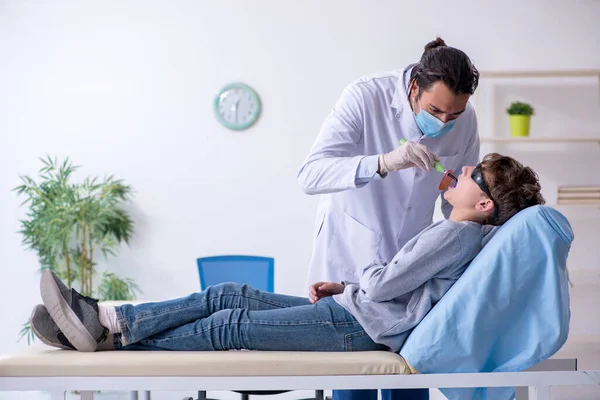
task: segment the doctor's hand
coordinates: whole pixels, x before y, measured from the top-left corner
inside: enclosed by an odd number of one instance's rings
[[[410,141],[388,153],[382,154],[379,158],[379,168],[381,174],[408,168],[417,167],[427,171],[431,171],[437,159],[437,158],[426,146]]]
[[[330,282],[318,282],[310,286],[309,291],[309,299],[312,304],[323,298],[342,293],[345,288],[343,284]]]

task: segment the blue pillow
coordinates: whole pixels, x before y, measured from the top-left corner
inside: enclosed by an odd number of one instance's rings
[[[446,373],[522,371],[550,357],[562,347],[568,335],[570,310],[566,261],[574,235],[568,220],[556,210],[547,206],[534,206],[521,211],[500,227],[493,230],[486,244],[461,277],[408,337],[400,353],[413,367],[422,373]],[[515,388],[474,388],[470,389],[440,389],[448,399],[512,399],[515,393]]]

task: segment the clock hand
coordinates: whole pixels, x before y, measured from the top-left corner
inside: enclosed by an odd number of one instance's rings
[[[238,105],[241,100],[241,96],[238,96],[232,107],[232,110],[235,116],[235,121],[237,124],[238,120],[238,112],[237,114]]]

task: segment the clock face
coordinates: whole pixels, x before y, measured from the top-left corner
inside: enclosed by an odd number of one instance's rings
[[[220,90],[215,99],[214,104],[215,113],[218,120],[221,124],[230,129],[237,130],[248,128],[256,122],[260,113],[260,101],[255,91],[247,85],[239,83],[234,83],[226,86]]]

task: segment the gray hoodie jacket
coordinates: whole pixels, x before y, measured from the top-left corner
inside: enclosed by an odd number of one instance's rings
[[[412,239],[400,250],[389,264],[381,261],[375,261],[365,268],[359,282],[343,282],[346,286],[344,292],[334,297],[336,301],[354,316],[374,341],[387,346],[394,352],[398,352],[411,331],[459,278],[480,250],[483,236],[488,228],[474,222],[458,222],[443,220],[429,226]]]

